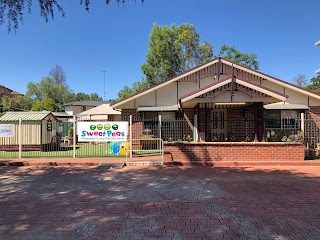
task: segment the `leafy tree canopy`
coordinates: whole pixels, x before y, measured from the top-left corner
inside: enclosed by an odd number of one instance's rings
[[[75,101],[88,100],[100,101],[103,101],[102,97],[99,96],[98,93],[94,93],[88,94],[81,92],[77,93],[74,93],[70,96],[69,97],[67,102],[64,103]]]
[[[171,77],[175,76],[196,66],[210,61],[214,57],[221,56],[225,58],[257,70],[259,67],[259,63],[255,54],[249,54],[241,52],[233,46],[233,47],[223,44],[217,56],[214,56],[213,52],[214,48],[213,45],[206,41],[200,44],[200,35],[192,24],[182,24],[178,26],[174,25],[168,26],[159,26],[156,22],[153,27],[149,39],[149,48],[146,61],[141,67],[142,71],[145,75],[145,79],[134,83],[131,88],[127,86],[120,90],[118,94],[119,99],[122,99]]]
[[[46,22],[50,19],[54,19],[56,11],[60,12],[63,17],[66,15],[61,4],[62,0],[0,0],[0,25],[6,23],[9,33],[12,29],[16,31],[21,23],[23,23],[23,16],[26,10],[30,13],[32,9],[34,3],[37,2],[39,6],[40,10],[40,15],[44,18]],[[80,4],[85,6],[86,10],[89,12],[90,0],[79,0]],[[125,4],[125,2],[130,0],[114,0],[112,1],[121,4]],[[104,2],[108,5],[112,0],[106,0]],[[145,0],[140,0],[142,4]]]
[[[52,99],[57,103],[61,105],[62,105],[69,96],[72,95],[72,91],[65,85],[60,83],[57,84],[52,78],[48,77],[45,77],[41,79],[39,83],[30,82],[27,86],[27,89],[26,96],[36,101],[43,101],[47,98],[51,98]]]
[[[44,110],[54,112],[58,112],[62,110],[61,105],[60,105],[57,103],[51,98],[45,98],[44,101],[35,101],[33,105],[32,106],[31,110],[34,111],[40,111]]]
[[[226,44],[223,44],[221,47],[219,54],[222,57],[240,64],[247,66],[256,70],[259,70],[259,62],[256,60],[257,56],[256,54],[251,54],[243,53],[236,49],[235,46],[232,46],[232,47]]]
[[[197,65],[203,63],[212,59],[213,53],[213,46],[206,42],[203,44],[200,43],[200,37],[194,26],[190,24],[182,24],[178,26],[174,25],[162,27],[155,23],[150,34],[149,47],[147,55],[146,63],[143,64],[141,68],[146,78],[146,82],[151,86],[168,78],[172,77]]]
[[[320,74],[319,74],[315,77],[314,77],[310,80],[310,84],[306,86],[306,89],[314,91],[318,93],[320,93]]]
[[[1,99],[2,103],[2,109],[4,112],[7,111],[19,111],[30,110],[32,105],[32,99],[26,96],[17,95],[13,97],[5,96],[4,95]]]

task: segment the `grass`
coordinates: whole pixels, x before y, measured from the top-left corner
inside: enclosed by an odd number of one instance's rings
[[[109,153],[110,145],[109,143],[99,144],[91,144],[84,143],[80,144],[76,144],[76,156],[79,157],[125,157],[125,155],[124,154],[120,155],[116,155],[112,154]],[[73,146],[68,146],[61,148],[61,150],[49,151],[23,151],[22,153],[22,157],[25,158],[29,158],[40,157],[38,158],[47,157],[73,157]],[[19,155],[18,151],[0,151],[0,161],[1,159],[2,158],[18,158]]]
[[[103,143],[95,144],[81,143],[76,145],[76,157],[80,158],[83,157],[125,157],[125,150],[120,151],[121,154],[118,155],[110,154],[110,143]],[[73,145],[63,147],[59,150],[47,151],[22,151],[22,158],[53,158],[58,157],[62,158],[69,157],[73,157]],[[132,152],[134,157],[147,156],[159,155],[161,153],[153,149],[149,151],[147,150],[137,150]],[[0,159],[16,158],[20,157],[18,151],[0,151]]]

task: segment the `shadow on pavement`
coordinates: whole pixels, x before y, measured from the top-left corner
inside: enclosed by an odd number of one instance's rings
[[[147,238],[162,239],[219,239],[226,238],[255,239],[259,238],[272,239],[280,238],[285,239],[318,239],[320,235],[320,177],[309,174],[281,169],[220,168],[202,167],[126,167],[122,169],[88,168],[56,168],[2,167],[0,171],[0,239],[129,239],[133,236],[137,239]]]

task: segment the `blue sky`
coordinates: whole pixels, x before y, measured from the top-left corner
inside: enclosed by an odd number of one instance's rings
[[[222,44],[235,45],[240,51],[257,54],[260,65],[260,71],[289,82],[298,74],[305,74],[308,79],[316,76],[315,70],[320,68],[320,48],[314,45],[320,38],[320,1],[316,0],[301,1],[297,0],[222,0],[145,0],[143,7],[139,2],[135,3],[131,0],[123,7],[118,7],[114,0],[108,7],[101,1],[91,0],[90,13],[86,12],[84,6],[79,5],[79,0],[60,1],[66,13],[65,19],[57,11],[55,19],[46,23],[40,16],[38,8],[34,7],[31,14],[25,14],[24,23],[17,31],[8,34],[6,25],[0,25],[0,83],[18,92],[25,93],[29,82],[39,82],[57,63],[66,71],[68,84],[73,91],[89,93],[96,92],[104,97],[104,79],[103,70],[107,71],[105,76],[106,98],[116,98],[119,90],[125,85],[130,85],[143,77],[141,66],[145,61],[148,48],[148,39],[154,22],[163,25],[190,23],[196,27],[201,37],[201,42],[205,40],[213,44],[217,53]]]

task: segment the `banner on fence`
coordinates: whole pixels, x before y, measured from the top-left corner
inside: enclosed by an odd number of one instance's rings
[[[104,142],[123,141],[127,141],[128,129],[128,122],[114,122],[108,121],[110,122],[77,122],[77,129],[78,141],[81,142],[99,142],[106,141]]]
[[[0,137],[14,137],[15,133],[15,125],[13,124],[0,124]]]

